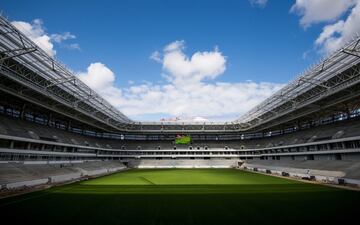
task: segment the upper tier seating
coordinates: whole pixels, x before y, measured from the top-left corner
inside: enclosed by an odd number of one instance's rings
[[[117,149],[159,149],[173,149],[174,145],[173,141],[168,141],[150,140],[146,141],[132,140],[119,140],[93,137],[75,133],[42,125],[27,121],[0,115],[0,134],[34,139],[52,141],[71,144],[104,148]],[[323,125],[282,135],[246,140],[225,140],[217,141],[215,140],[201,141],[194,140],[190,145],[177,145],[176,149],[188,149],[192,147],[193,150],[200,149],[222,148],[226,147],[236,149],[250,149],[271,147],[303,143],[340,138],[356,136],[360,136],[360,119],[352,119],[352,120],[333,123],[334,124]]]

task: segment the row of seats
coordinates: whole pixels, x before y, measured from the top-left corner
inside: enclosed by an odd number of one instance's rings
[[[238,165],[238,160],[213,159],[209,160],[192,160],[188,159],[180,160],[179,159],[175,160],[168,159],[154,160],[146,159],[148,160],[132,160],[128,163],[130,167],[139,168],[226,168],[237,167]]]
[[[358,160],[354,161],[338,160],[261,160],[256,159],[252,160],[247,160],[243,166],[251,167],[256,168],[261,168],[274,170],[293,171],[301,171],[306,174],[320,175],[324,175],[337,177],[341,177],[360,180],[360,163]]]
[[[92,137],[46,126],[14,118],[4,116],[0,116],[0,134],[43,140],[53,141],[65,143],[104,148],[123,149],[173,149],[174,145],[173,141],[166,141],[150,140],[146,141],[130,140],[118,140]],[[353,120],[337,122],[332,124],[319,126],[282,135],[248,140],[221,140],[195,141],[188,145],[177,145],[176,149],[188,149],[192,148],[193,150],[200,149],[220,148],[249,149],[262,148],[303,143],[347,137],[360,135],[360,119],[353,119]]]
[[[94,175],[103,174],[109,172],[115,171],[127,168],[124,164],[118,161],[89,161],[85,162],[80,161],[76,162],[58,162],[55,164],[50,164],[46,162],[42,164],[30,164],[14,162],[6,163],[0,163],[0,187],[6,188],[7,187],[21,187],[23,184],[25,187],[28,181],[30,185],[34,181],[40,181],[45,180],[44,184],[45,183],[52,182],[47,180],[50,178],[57,181],[67,181],[67,179],[78,178],[88,175]]]

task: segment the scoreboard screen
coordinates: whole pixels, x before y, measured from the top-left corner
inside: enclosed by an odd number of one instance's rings
[[[185,145],[190,143],[191,141],[191,137],[186,135],[177,135],[175,139],[175,144],[181,144],[179,145],[183,144]]]

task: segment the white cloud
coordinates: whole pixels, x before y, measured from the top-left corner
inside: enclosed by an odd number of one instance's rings
[[[45,33],[42,20],[38,19],[34,19],[31,24],[26,22],[20,21],[13,21],[12,24],[23,33],[29,37],[32,41],[40,47],[48,54],[53,57],[56,53],[55,49],[54,51],[54,46],[51,40],[50,36]]]
[[[155,51],[150,55],[150,59],[151,59],[157,62],[161,62],[161,55],[159,51]]]
[[[67,48],[71,50],[81,50],[80,45],[77,43],[71,43],[73,44],[66,45],[66,49]]]
[[[56,51],[54,48],[54,42],[58,44],[62,43],[63,41],[76,38],[77,37],[69,32],[65,32],[62,34],[47,34],[43,25],[43,21],[40,19],[35,19],[30,23],[22,21],[15,21],[11,22],[14,26],[28,37],[36,44],[45,51],[48,55],[52,56],[56,55]],[[80,49],[80,48],[79,44],[75,43],[75,44],[66,45],[68,49]]]
[[[347,42],[353,39],[353,37],[358,36],[360,31],[360,2],[359,0],[355,7],[352,8],[350,13],[348,17],[344,20],[340,20],[332,24],[327,25],[323,28],[322,32],[316,40],[315,43],[323,52],[328,53],[335,51],[341,47]]]
[[[169,73],[169,77],[176,83],[187,83],[189,82],[194,83],[199,82],[205,79],[213,79],[224,72],[226,68],[226,60],[222,53],[216,49],[210,52],[197,52],[193,54],[191,58],[186,56],[183,51],[185,48],[184,41],[176,41],[171,43],[164,48],[164,56],[162,60],[163,70]]]
[[[193,118],[192,117],[192,121],[197,122],[204,122],[208,121],[208,119],[201,117],[198,116]]]
[[[301,16],[300,22],[301,26],[305,27],[309,27],[310,25],[315,23],[332,21],[339,18],[343,14],[351,7],[354,6],[357,0],[296,0],[296,3],[292,7],[290,11],[297,14]]]
[[[62,43],[60,42],[70,39],[74,39],[77,37],[69,32],[65,32],[62,34],[53,34],[51,35],[51,39],[58,43]]]
[[[360,0],[297,0],[295,4],[291,7],[291,12],[296,12],[301,16],[300,23],[303,27],[307,28],[312,24],[321,22],[325,24],[322,29],[322,31],[314,42],[315,48],[317,50],[322,54],[328,54],[342,47],[346,43],[351,40],[360,33]]]
[[[144,82],[143,84],[133,85],[127,88],[120,88],[116,86],[114,73],[102,63],[94,63],[89,66],[86,72],[81,73],[77,76],[95,90],[111,103],[127,115],[133,118],[142,118],[140,119],[154,118],[154,115],[177,116],[184,118],[191,118],[195,121],[203,121],[209,119],[219,119],[224,120],[235,119],[238,115],[246,112],[284,85],[280,84],[270,83],[264,82],[258,83],[250,81],[237,83],[219,82],[215,82],[214,79],[223,73],[226,69],[226,59],[218,49],[206,52],[196,52],[190,57],[186,56],[184,52],[184,41],[176,41],[166,46],[162,53],[163,56],[161,60],[163,70],[169,78],[162,84],[156,84],[149,82]],[[208,80],[214,80],[209,83]]]
[[[249,0],[249,1],[252,6],[256,6],[262,8],[264,8],[266,5],[268,1],[269,0]]]
[[[173,42],[164,47],[164,52],[168,52],[182,50],[186,47],[185,46],[184,44],[185,44],[184,40],[177,40]]]
[[[86,72],[80,73],[79,72],[78,77],[90,87],[96,91],[99,92],[113,85],[113,83],[115,80],[115,76],[113,72],[103,64],[98,62],[97,63],[93,63],[88,67]]]

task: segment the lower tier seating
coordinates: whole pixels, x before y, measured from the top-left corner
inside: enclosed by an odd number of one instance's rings
[[[51,184],[81,179],[83,177],[100,175],[125,169],[127,167],[122,163],[118,161],[89,161],[87,162],[77,161],[75,162],[22,162],[0,163],[0,185],[2,189],[7,189],[29,187],[44,184]]]

